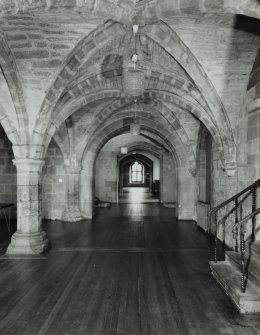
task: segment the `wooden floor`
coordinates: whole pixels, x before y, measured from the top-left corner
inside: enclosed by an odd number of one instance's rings
[[[119,194],[118,198],[118,202],[121,203],[129,203],[134,204],[132,203],[139,204],[146,203],[159,202],[159,198],[158,195],[155,195],[149,192],[149,188],[145,187],[123,187],[123,192]]]
[[[260,334],[260,317],[251,315],[240,316],[236,310],[210,275],[208,263],[212,256],[212,241],[191,222],[178,222],[173,219],[174,213],[172,209],[162,208],[157,204],[148,204],[136,205],[121,204],[104,209],[99,209],[95,220],[78,223],[46,222],[44,226],[52,243],[52,250],[40,259],[0,259],[0,335],[22,334],[31,335],[47,334],[76,335],[119,334],[135,335],[139,334],[164,335],[190,334],[199,335],[217,334],[236,335]]]

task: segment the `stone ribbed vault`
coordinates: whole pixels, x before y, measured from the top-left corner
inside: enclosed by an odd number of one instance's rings
[[[129,133],[129,126],[136,112],[144,140],[143,150],[154,150],[161,157],[160,150],[170,155],[177,173],[179,214],[180,218],[196,219],[196,172],[198,168],[197,149],[201,129],[204,127],[213,139],[213,167],[214,189],[219,199],[224,186],[215,180],[224,177],[231,193],[237,189],[235,181],[238,166],[245,155],[237,146],[240,140],[239,130],[244,127],[247,117],[242,113],[247,108],[241,107],[241,125],[230,112],[231,108],[223,94],[223,89],[212,84],[221,82],[229,83],[232,76],[223,66],[222,71],[213,72],[210,63],[198,58],[199,52],[187,36],[186,23],[209,31],[205,44],[205,60],[208,54],[215,59],[213,66],[218,64],[218,53],[226,53],[223,59],[241,62],[241,72],[234,74],[243,84],[251,69],[247,62],[255,57],[256,47],[245,52],[247,36],[252,42],[252,30],[241,35],[234,34],[234,46],[231,36],[236,27],[232,25],[238,15],[242,14],[256,19],[260,17],[258,0],[220,1],[213,2],[204,0],[188,1],[137,1],[69,1],[64,0],[8,1],[0,0],[0,82],[2,86],[0,94],[0,121],[13,146],[18,179],[18,230],[12,241],[9,252],[38,253],[46,247],[47,239],[41,228],[41,192],[42,170],[50,142],[53,138],[60,149],[64,165],[66,197],[63,220],[80,220],[83,216],[92,218],[93,192],[93,172],[98,154],[109,140],[121,134]],[[122,74],[129,65],[129,56],[133,51],[133,37],[130,30],[133,21],[140,25],[137,38],[137,45],[139,56],[138,66],[145,74],[145,93],[138,98],[136,111],[132,99],[123,91]],[[253,102],[247,109],[249,114],[258,103],[258,82],[248,87],[248,100]],[[222,36],[219,31],[225,30],[230,41],[230,53],[217,45]],[[229,88],[227,95],[231,92],[233,101],[246,95],[246,86],[244,92],[238,92]],[[210,49],[213,43],[216,49],[215,56]],[[250,149],[255,139],[248,138]],[[259,40],[257,33],[253,40],[257,44]],[[140,149],[140,143],[131,147]],[[258,160],[252,154],[248,159]],[[239,37],[242,44],[241,50],[238,42]],[[253,69],[251,80],[255,77]],[[243,142],[247,141],[244,133]]]

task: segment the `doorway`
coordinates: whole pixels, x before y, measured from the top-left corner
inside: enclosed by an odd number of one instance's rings
[[[154,193],[155,187],[154,188],[155,181],[153,178],[154,172],[154,165],[152,160],[145,156],[140,154],[131,154],[119,160],[119,183],[118,187],[119,191],[118,202],[121,203],[142,203],[159,202],[159,192]]]

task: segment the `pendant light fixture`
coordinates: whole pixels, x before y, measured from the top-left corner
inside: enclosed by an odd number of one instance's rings
[[[135,98],[143,94],[145,89],[145,75],[143,71],[137,69],[138,53],[137,54],[136,41],[136,36],[138,32],[139,27],[136,23],[132,27],[132,29],[134,37],[134,52],[132,56],[131,57],[132,68],[124,68],[122,80],[123,88],[125,93]]]
[[[140,134],[140,124],[137,123],[136,116],[136,104],[137,100],[136,97],[134,101],[135,105],[134,114],[134,119],[133,123],[130,124],[130,132],[132,135],[136,135],[135,136]]]

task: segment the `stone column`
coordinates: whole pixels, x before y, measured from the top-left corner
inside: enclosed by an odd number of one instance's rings
[[[7,250],[7,254],[38,254],[43,252],[47,248],[48,242],[46,234],[42,229],[41,202],[41,173],[44,160],[38,160],[27,158],[23,159],[16,159],[13,161],[17,169],[17,232],[12,237],[11,242]]]
[[[82,216],[86,219],[92,219],[94,214],[94,185],[93,176],[84,174],[82,176],[82,183],[81,181],[82,188],[81,195],[82,193],[81,202],[81,208]]]
[[[65,208],[62,216],[62,220],[65,221],[72,221],[74,222],[82,220],[82,216],[79,207],[79,180],[80,176],[81,168],[80,166],[65,166],[66,176],[66,197]]]
[[[81,210],[82,216],[86,219],[92,219],[94,214],[94,184],[93,167],[89,164],[85,164],[83,171],[82,169],[81,177],[81,181],[80,186],[81,184],[81,195],[80,199],[81,205]]]

